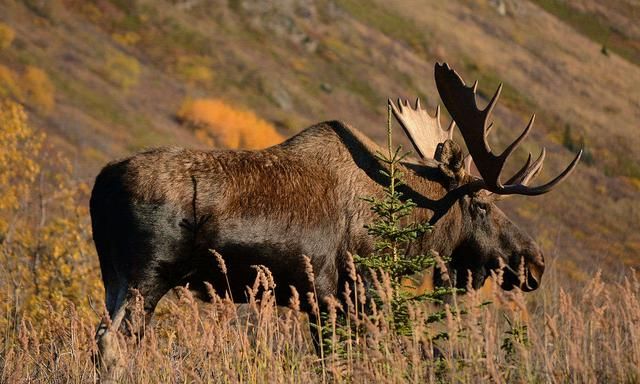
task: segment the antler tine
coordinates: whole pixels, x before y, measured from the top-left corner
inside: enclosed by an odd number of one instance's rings
[[[532,156],[529,152],[528,158],[524,166],[509,179],[505,184],[509,185],[514,184],[521,184],[526,185],[541,171],[544,159],[546,155],[544,147],[536,160],[532,164]]]
[[[415,107],[411,106],[408,100],[404,100],[398,99],[397,106],[389,99],[388,103],[391,107],[395,118],[400,124],[421,158],[433,158],[438,144],[452,138],[453,130],[451,124],[447,130],[441,128],[440,119],[440,110],[439,105],[436,109],[435,116],[430,116],[426,110],[421,106],[420,99],[416,98]]]
[[[523,167],[514,174],[506,183],[507,185],[519,182],[520,180],[521,182],[524,177],[524,176],[529,169],[531,165],[532,155],[533,154],[529,153],[527,160]]]
[[[516,180],[513,182],[506,184],[518,184],[529,185],[530,181],[531,181],[539,174],[543,167],[544,159],[546,155],[546,150],[543,148],[538,158],[532,165],[523,175],[521,180]]]
[[[529,187],[524,184],[505,185],[502,191],[497,192],[501,194],[517,194],[533,196],[543,194],[548,192],[554,188],[558,184],[568,177],[577,165],[584,150],[581,149],[576,156],[563,172],[546,184],[536,187]]]
[[[488,104],[483,111],[484,115],[485,115],[485,119],[488,119],[492,112],[500,96],[502,91],[503,85],[504,84],[500,83],[494,95]],[[477,80],[475,81],[473,91],[475,96],[477,88],[478,82]]]
[[[473,160],[470,154],[467,154],[464,159],[463,161],[464,165],[464,169],[466,174],[471,174]]]
[[[531,153],[529,153],[528,158],[524,166],[505,183],[508,185],[517,184],[528,185],[531,180],[536,177],[539,172],[541,171],[546,152],[544,148],[543,148],[540,154],[533,164],[531,163],[532,157]],[[498,195],[494,198],[499,199],[504,199],[510,195]]]
[[[450,134],[449,135],[451,139],[453,136],[453,132],[456,125],[454,120],[451,120],[451,121],[447,129],[447,130]]]
[[[541,171],[546,152],[544,148],[535,162],[531,163],[531,154],[523,167],[503,185],[500,181],[500,176],[507,159],[531,131],[535,118],[535,113],[531,118],[523,132],[498,156],[492,153],[487,141],[486,137],[493,124],[489,121],[493,110],[502,91],[502,83],[484,110],[478,109],[476,99],[477,80],[472,87],[467,87],[461,77],[445,63],[435,65],[435,74],[436,84],[442,100],[459,127],[465,142],[483,180],[474,183],[473,187],[483,189],[502,195],[514,194],[535,195],[546,193],[568,176],[576,166],[582,154],[582,149],[565,170],[553,180],[541,186],[531,188],[526,185]]]
[[[445,131],[447,133],[446,135],[446,139],[450,140],[454,140],[453,139],[454,128],[456,127],[455,121],[452,119],[449,125]],[[440,105],[437,106],[437,110],[436,112],[439,120],[441,110],[440,107]]]
[[[503,152],[499,157],[504,164],[508,158],[511,154],[528,135],[532,127],[535,120],[535,114],[533,114],[530,120],[525,129],[518,138],[509,145]],[[497,180],[499,186],[499,180]]]

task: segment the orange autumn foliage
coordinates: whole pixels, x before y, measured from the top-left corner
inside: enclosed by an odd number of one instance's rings
[[[281,142],[283,138],[276,130],[274,126],[259,117],[253,112],[249,110],[232,106],[219,99],[196,99],[186,101],[177,113],[177,117],[185,124],[193,128],[197,137],[208,145],[215,146],[220,146],[233,149],[241,148],[252,149],[258,149],[267,147]]]

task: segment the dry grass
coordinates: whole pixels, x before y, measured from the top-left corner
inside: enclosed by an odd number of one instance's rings
[[[171,144],[189,147],[206,146],[211,137],[176,124],[174,116],[184,98],[216,96],[251,109],[258,116],[291,133],[319,121],[336,119],[346,121],[375,140],[383,140],[382,117],[386,97],[420,97],[432,108],[439,101],[431,75],[435,60],[448,60],[469,82],[479,77],[481,94],[491,95],[499,81],[509,85],[496,112],[497,128],[492,135],[497,152],[525,126],[530,113],[537,113],[536,125],[520,156],[527,150],[537,153],[544,144],[549,154],[541,180],[551,176],[570,161],[570,152],[562,147],[562,135],[567,123],[580,143],[582,137],[594,160],[593,165],[581,164],[572,178],[548,196],[504,202],[505,210],[518,224],[581,270],[573,269],[568,277],[588,274],[601,267],[606,278],[617,276],[617,264],[638,268],[638,254],[640,210],[635,209],[640,193],[637,123],[640,111],[636,95],[640,85],[639,69],[613,52],[608,57],[599,52],[602,47],[530,2],[507,2],[508,16],[500,16],[490,1],[425,2],[418,8],[414,1],[394,0],[356,9],[350,2],[311,2],[303,13],[279,0],[263,7],[231,3],[209,8],[205,2],[139,2],[132,6],[106,1],[94,4],[67,0],[55,10],[59,22],[48,23],[21,2],[3,2],[0,7],[1,20],[15,31],[16,37],[0,56],[0,94],[15,97],[22,90],[21,76],[28,64],[43,68],[55,86],[55,108],[44,117],[33,105],[34,123],[70,154],[80,153],[76,173],[89,182],[106,160],[126,156],[145,147]],[[140,77],[126,92],[105,74],[105,58],[112,52],[123,52],[139,61]],[[638,30],[632,12],[614,12],[625,17],[615,26],[628,34]],[[579,0],[613,12],[620,5]],[[519,213],[522,204],[529,204],[528,215]],[[608,226],[608,232],[595,231],[598,226]]]
[[[173,297],[164,301],[156,325],[147,329],[145,339],[120,338],[121,364],[117,382],[231,382],[271,383],[290,382],[480,382],[638,382],[640,378],[640,283],[632,272],[620,284],[605,285],[597,275],[585,286],[570,293],[558,288],[557,281],[546,281],[544,289],[527,304],[521,292],[492,291],[489,296],[495,304],[481,305],[487,297],[473,293],[457,301],[469,311],[466,315],[455,317],[455,304],[443,323],[427,328],[417,325],[415,337],[400,337],[390,332],[384,316],[386,307],[379,308],[369,320],[355,314],[355,308],[351,307],[349,322],[367,330],[365,335],[351,338],[349,344],[339,351],[328,349],[324,351],[325,359],[319,359],[309,344],[308,330],[304,317],[294,310],[276,307],[270,289],[239,310],[230,301],[214,296],[212,303],[197,302],[186,289],[178,289]],[[36,319],[25,313],[15,313],[11,295],[3,295],[1,314],[4,326],[0,331],[0,380],[7,382],[67,383],[96,381],[98,377],[93,365],[95,316],[88,315],[70,302],[45,318]],[[430,310],[425,307],[413,307],[413,316],[417,324]],[[432,337],[443,330],[451,337],[432,342]]]

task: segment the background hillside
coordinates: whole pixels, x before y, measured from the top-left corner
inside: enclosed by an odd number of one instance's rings
[[[365,8],[355,0],[286,1],[123,1],[119,0],[79,1],[0,1],[0,94],[25,104],[31,125],[47,133],[48,144],[71,159],[74,181],[89,183],[106,162],[151,146],[176,145],[195,147],[258,147],[271,145],[313,123],[331,119],[341,119],[380,141],[384,134],[387,97],[420,98],[433,108],[438,100],[432,73],[434,61],[447,60],[468,82],[478,78],[481,95],[490,96],[501,81],[506,85],[497,112],[497,127],[490,136],[496,148],[503,147],[523,129],[531,113],[537,112],[536,129],[512,162],[515,167],[528,151],[536,153],[543,144],[549,152],[541,180],[554,174],[568,162],[576,148],[584,146],[587,154],[574,176],[550,194],[535,198],[513,197],[502,204],[515,222],[528,229],[545,249],[552,271],[562,277],[560,281],[584,281],[601,268],[605,277],[614,279],[627,267],[640,267],[640,42],[640,5],[632,0],[604,3],[588,0],[482,1],[419,2],[408,0],[371,1]]]
[[[0,0],[0,382],[67,383],[108,381],[141,383],[158,382],[350,382],[545,382],[640,382],[640,149],[640,5],[637,0],[460,0],[456,1],[250,0]],[[500,82],[505,83],[490,141],[499,152],[521,132],[533,111],[537,114],[535,130],[508,166],[515,169],[529,151],[549,150],[540,182],[558,173],[581,146],[587,150],[575,174],[551,193],[537,197],[513,197],[500,203],[514,221],[529,231],[543,247],[547,266],[541,288],[531,293],[504,291],[491,284],[436,307],[421,302],[398,309],[389,298],[390,281],[381,275],[376,290],[381,302],[363,312],[364,287],[354,281],[357,303],[331,304],[322,331],[332,342],[319,357],[309,344],[309,328],[295,296],[288,309],[275,306],[273,282],[261,268],[246,305],[238,309],[230,300],[213,295],[211,303],[196,301],[185,288],[177,288],[162,301],[144,338],[117,336],[114,371],[100,376],[96,369],[96,325],[105,313],[99,267],[91,237],[88,201],[94,177],[107,162],[153,146],[174,145],[203,148],[259,148],[275,144],[318,121],[340,119],[384,142],[387,97],[420,98],[433,109],[438,102],[433,76],[433,63],[447,60],[469,83],[477,78],[484,103]],[[396,332],[391,318],[399,311],[409,316],[410,337]],[[132,323],[142,322],[142,300],[131,302]],[[396,139],[410,149],[399,128]]]

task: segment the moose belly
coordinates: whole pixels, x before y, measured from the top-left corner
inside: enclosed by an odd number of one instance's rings
[[[258,217],[249,219],[237,218],[220,221],[212,228],[202,254],[203,259],[194,276],[195,280],[211,282],[218,294],[223,295],[230,289],[235,302],[246,302],[249,298],[248,287],[254,287],[258,269],[265,267],[273,277],[278,305],[287,305],[292,294],[293,287],[303,299],[308,291],[315,291],[321,296],[336,293],[337,281],[336,259],[340,246],[340,240],[335,225],[300,225],[282,220]],[[222,256],[226,270],[226,277],[222,272],[222,266],[210,250],[214,250]],[[308,257],[314,274],[309,276],[309,269],[304,257]]]

